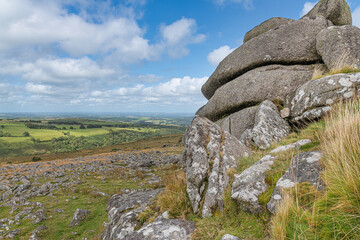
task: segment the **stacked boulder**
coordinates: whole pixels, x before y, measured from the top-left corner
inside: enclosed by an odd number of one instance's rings
[[[229,157],[218,157],[227,151],[231,159],[250,154],[248,147],[254,146],[263,149],[269,148],[271,144],[287,136],[291,131],[291,126],[306,121],[315,120],[323,116],[331,109],[331,105],[339,101],[359,95],[360,89],[360,47],[360,29],[351,25],[352,21],[351,12],[346,0],[321,0],[309,13],[299,20],[294,20],[283,18],[272,18],[257,26],[245,35],[244,44],[228,55],[219,65],[202,88],[202,93],[208,100],[207,104],[199,109],[194,120],[185,136],[185,149],[183,162],[187,175],[188,193],[195,212],[201,212],[204,217],[210,216],[215,209],[221,207],[221,195],[228,184],[227,169],[236,167],[236,161],[228,161]],[[265,190],[266,184],[258,186],[258,175],[268,169],[276,159],[269,157],[253,166],[256,173],[253,181],[248,179],[245,172],[234,183],[238,188],[232,195],[248,212],[257,213],[263,208],[256,203],[258,195]],[[345,68],[351,72],[323,77],[329,72],[340,72]],[[247,183],[254,184],[259,188],[249,194]],[[275,202],[279,197],[277,192],[272,199],[271,210],[274,211]],[[251,206],[244,202],[248,197],[253,202]],[[233,144],[224,144],[224,137],[229,140]]]

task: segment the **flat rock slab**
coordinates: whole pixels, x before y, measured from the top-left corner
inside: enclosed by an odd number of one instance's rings
[[[190,240],[192,234],[196,228],[195,222],[185,220],[181,219],[167,219],[161,216],[160,216],[154,222],[147,225],[129,235],[125,238],[119,238],[117,239],[137,240],[141,239],[152,240]]]
[[[295,121],[314,120],[325,115],[331,108],[330,106],[339,101],[349,99],[359,94],[357,89],[360,83],[360,73],[354,73],[352,74],[339,74],[313,80],[307,82],[297,90],[294,98],[291,103],[291,116],[294,122]]]
[[[319,190],[324,189],[324,185],[321,181],[320,176],[322,169],[320,162],[322,155],[318,150],[313,152],[307,152],[301,153],[295,156],[292,160],[290,165],[288,169],[285,173],[278,181],[276,185],[273,193],[270,200],[267,204],[268,210],[273,214],[275,214],[277,205],[281,203],[282,200],[281,189],[285,189],[294,187],[298,183],[307,182],[315,186]]]
[[[327,19],[331,21],[334,25],[351,25],[352,21],[351,10],[346,0],[320,0],[315,6],[314,8],[307,13],[304,17],[310,17],[323,16]]]
[[[199,116],[195,116],[184,137],[185,148],[183,154],[183,162],[186,172],[187,188],[187,192],[194,212],[197,213],[201,211],[202,217],[207,217],[212,216],[212,212],[217,209],[223,210],[223,194],[225,189],[229,183],[229,178],[227,174],[228,169],[237,167],[237,160],[244,156],[250,156],[251,150],[243,144],[236,138],[232,136],[227,132],[222,130],[218,125],[205,118]],[[202,209],[199,208],[203,199]]]
[[[255,115],[258,109],[258,106],[254,106],[252,107],[246,108],[230,115],[216,122],[223,130],[227,131],[233,136],[239,139],[240,139],[243,133],[246,129],[251,129],[254,127],[255,119]]]
[[[272,153],[277,153],[286,151],[290,149],[298,149],[302,146],[308,144],[312,142],[310,139],[304,139],[300,140],[294,143],[286,145],[280,146],[276,148],[269,152]]]
[[[107,210],[109,221],[106,228],[105,232],[102,234],[101,238],[105,240],[112,239],[126,239],[126,237],[133,233],[135,229],[140,223],[137,219],[137,216],[146,209],[146,207],[152,203],[151,199],[152,200],[164,189],[158,189],[154,190],[150,189],[142,189],[138,190],[134,190],[127,193],[113,195],[109,200],[107,206]]]
[[[351,67],[355,69],[360,69],[360,29],[357,27],[348,25],[346,26],[332,26],[326,29],[324,29],[318,34],[316,44],[317,49],[328,69],[341,69],[344,67]]]
[[[313,19],[306,18],[278,27],[260,35],[252,40],[245,43],[230,54],[222,61],[208,80],[202,87],[202,92],[207,99],[210,99],[217,89],[223,85],[250,70],[261,66],[273,64],[296,64],[313,63],[321,59],[316,50],[316,35],[322,30],[333,24],[323,17],[317,17]]]
[[[276,157],[269,155],[267,155],[250,167],[243,171],[240,175],[236,175],[234,181],[232,185],[232,193],[231,198],[236,201],[243,211],[248,212],[254,214],[258,214],[264,210],[258,200],[261,193],[265,192],[268,187],[265,181],[265,175],[266,171],[270,170],[273,164]]]
[[[242,136],[241,139],[245,144],[250,145],[255,145],[261,149],[265,149],[269,148],[272,143],[277,142],[288,135],[291,129],[289,125],[285,120],[281,118],[280,114],[276,106],[271,101],[267,100],[260,104],[255,116],[255,123],[253,129],[245,131]]]
[[[251,30],[246,33],[243,41],[244,43],[266,32],[270,30],[278,27],[282,25],[288,24],[294,21],[296,21],[295,20],[279,17],[274,17],[262,23],[255,27]]]
[[[315,64],[313,65],[295,65],[291,66],[277,65],[270,65],[257,68],[248,72],[219,88],[205,106],[199,110],[197,114],[208,118],[213,121],[216,121],[224,115],[238,111],[266,100],[285,102],[290,102],[294,96],[297,89],[312,78],[313,74],[315,68],[321,68],[324,66],[320,64]]]

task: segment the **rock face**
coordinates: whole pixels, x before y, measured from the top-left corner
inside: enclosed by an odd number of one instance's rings
[[[296,65],[292,66],[274,65],[269,65],[255,69],[248,72],[219,88],[208,102],[198,113],[200,116],[204,116],[214,121],[218,120],[222,115],[233,112],[266,100],[285,102],[287,99],[291,100],[297,88],[301,86],[312,78],[313,72],[315,67],[321,68],[323,65]]]
[[[294,21],[295,20],[279,17],[275,17],[266,21],[255,27],[251,30],[246,33],[243,41],[244,43],[250,40],[251,39],[256,37],[272,29],[274,29],[281,26],[282,25],[288,24]]]
[[[323,16],[334,24],[337,25],[350,25],[352,24],[352,20],[351,11],[349,6],[346,1],[347,0],[320,0],[312,10],[303,17],[308,17],[310,18],[318,16]]]
[[[71,220],[70,225],[71,227],[79,225],[86,217],[86,216],[90,214],[90,211],[81,209],[77,209],[74,214],[72,221]]]
[[[316,50],[316,35],[322,30],[333,24],[322,17],[317,17],[313,19],[305,18],[277,28],[262,34],[241,46],[226,57],[219,65],[202,88],[202,92],[207,99],[211,98],[217,89],[226,83],[232,80],[250,70],[264,65],[277,64],[296,64],[313,63],[321,59]]]
[[[203,217],[208,217],[212,215],[212,211],[218,208],[222,209],[223,205],[223,198],[224,189],[228,186],[229,180],[227,173],[228,169],[237,167],[237,159],[243,156],[248,156],[252,152],[238,140],[227,132],[222,130],[219,126],[203,117],[195,116],[185,135],[185,149],[183,155],[184,166],[186,170],[187,190],[192,206],[194,213],[201,211]],[[203,207],[204,208],[200,209],[200,202],[204,198]]]
[[[253,128],[255,119],[255,115],[258,109],[258,106],[253,106],[255,107],[250,107],[239,111],[224,118],[216,122],[223,130],[227,131],[232,135],[237,138],[240,139],[243,133],[246,129],[250,129]]]
[[[247,169],[242,172],[241,174],[236,176],[232,186],[232,193],[231,198],[237,202],[243,211],[250,212],[248,213],[258,214],[263,211],[263,208],[258,201],[261,193],[265,192],[267,188],[267,184],[265,182],[265,172],[268,171],[273,164],[276,157],[269,155],[267,155]]]
[[[249,130],[243,134],[242,139],[245,143],[249,144],[253,144],[261,149],[265,149],[269,148],[272,143],[278,141],[286,136],[290,133],[290,127],[288,123],[283,119],[282,119],[276,106],[270,101],[266,100],[260,104],[259,108],[255,116],[255,123],[253,129]]]
[[[329,76],[319,79],[310,81],[306,83],[297,90],[295,96],[292,101],[291,112],[292,119],[296,121],[307,120],[312,120],[321,117],[331,109],[331,105],[343,99],[348,99],[358,94],[358,87],[360,83],[360,73],[355,73],[353,74],[340,74]]]
[[[360,66],[360,29],[354,26],[333,26],[328,28],[321,31],[317,37],[316,47],[324,62],[329,69],[341,69],[342,67],[349,66],[359,70]]]
[[[293,187],[298,183],[306,182],[310,183],[320,190],[324,188],[323,184],[320,179],[320,174],[322,170],[319,160],[321,159],[322,155],[320,152],[317,151],[313,152],[309,152],[301,153],[294,157],[291,162],[289,169],[285,173],[278,181],[276,185],[270,201],[268,202],[267,207],[269,211],[274,215],[276,211],[276,207],[282,199],[281,192],[281,188],[289,188]]]

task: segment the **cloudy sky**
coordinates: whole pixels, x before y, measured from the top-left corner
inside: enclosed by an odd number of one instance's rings
[[[0,112],[176,112],[193,113],[206,102],[200,91],[202,85],[212,73],[219,62],[235,48],[241,45],[245,33],[255,26],[272,17],[278,16],[297,19],[310,10],[314,2],[298,0],[103,0],[0,0]],[[348,1],[353,13],[354,25],[360,26],[360,2],[356,0]]]

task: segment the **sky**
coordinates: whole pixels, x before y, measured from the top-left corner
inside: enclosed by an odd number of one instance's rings
[[[0,0],[0,112],[169,112],[193,113],[207,101],[201,94],[201,88],[223,58],[242,44],[245,33],[262,22],[272,17],[282,17],[298,19],[315,5],[317,1],[288,0],[104,0]],[[353,25],[360,27],[360,0],[348,0],[353,14]]]

